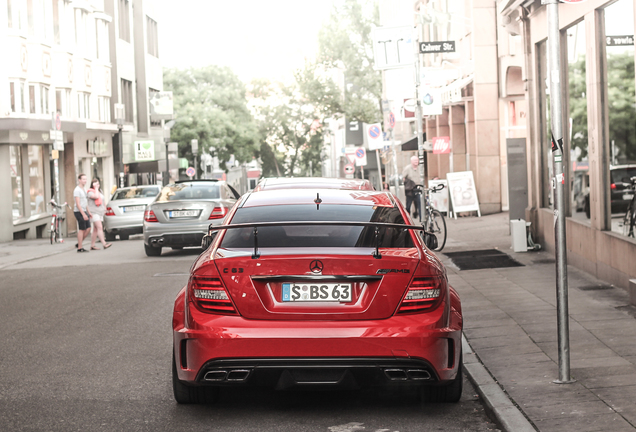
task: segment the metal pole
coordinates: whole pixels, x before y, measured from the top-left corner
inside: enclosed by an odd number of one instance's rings
[[[563,138],[561,88],[560,82],[561,70],[560,34],[559,25],[558,0],[542,0],[546,4],[547,14],[548,38],[548,63],[550,82],[550,96],[552,135],[552,149],[554,178],[551,180],[555,195],[554,215],[557,294],[558,355],[559,378],[553,382],[561,384],[574,382],[570,376],[569,316],[568,307],[567,258],[565,224],[564,180],[563,163],[564,154],[563,147]]]
[[[122,128],[121,126],[119,127],[118,140],[119,154],[120,158],[119,169],[119,178],[120,188],[124,188],[124,174],[123,151],[123,145]]]
[[[424,167],[423,130],[423,124],[422,126],[423,119],[420,94],[420,66],[419,43],[417,43],[415,53],[415,67],[416,101],[417,101],[415,114],[417,126],[418,160],[420,161],[418,166],[420,177],[425,188],[427,187],[427,180]],[[424,199],[427,194],[423,193],[420,197],[420,207],[419,211],[420,221],[422,220],[422,216],[424,216],[424,224],[428,223]],[[419,41],[419,36],[415,39]]]
[[[395,174],[394,184],[395,186],[395,196],[399,198],[399,177],[397,159],[397,153],[395,148],[394,141],[393,129],[390,129],[390,133],[391,143],[393,162]]]

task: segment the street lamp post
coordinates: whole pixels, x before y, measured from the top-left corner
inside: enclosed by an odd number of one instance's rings
[[[198,179],[197,159],[198,149],[198,140],[196,139],[192,139],[191,142],[191,148],[194,158],[194,165],[195,172],[194,179]]]
[[[123,135],[122,137],[123,126],[125,119],[125,105],[120,103],[114,104],[115,115],[115,119],[117,124],[118,130],[118,141],[119,163],[119,187],[124,187],[124,173],[123,150]]]
[[[165,175],[164,186],[170,183],[170,177],[169,154],[169,145],[171,134],[171,130],[177,121],[173,119],[168,121],[164,125],[164,133],[165,151],[166,171]]]

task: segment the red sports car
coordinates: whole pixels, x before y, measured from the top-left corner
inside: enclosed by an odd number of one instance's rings
[[[411,220],[397,199],[388,192],[307,188],[256,192],[244,195],[228,214],[225,225],[210,226],[210,234],[203,240],[210,245],[193,264],[189,281],[176,298],[173,316],[173,384],[175,400],[180,403],[205,403],[215,401],[222,386],[269,386],[279,389],[336,387],[401,386],[418,387],[424,401],[457,402],[462,392],[461,346],[462,316],[459,295],[448,284],[445,268],[425,244],[435,240]]]

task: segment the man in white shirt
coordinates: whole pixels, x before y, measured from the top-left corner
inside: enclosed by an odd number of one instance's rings
[[[87,209],[88,203],[88,199],[87,194],[84,188],[87,182],[87,176],[81,173],[78,177],[78,185],[74,190],[73,197],[74,195],[74,214],[78,224],[77,237],[78,240],[77,245],[77,252],[88,252],[88,250],[84,249],[82,243],[84,239],[88,237],[91,228],[90,221],[91,216]]]
[[[407,178],[414,182],[415,185],[422,185],[422,180],[418,168],[419,160],[418,156],[411,156],[411,164],[405,167],[402,174],[404,180],[406,199],[406,203],[405,207],[408,212],[416,219],[420,210],[420,194],[416,194],[414,189],[409,189],[407,186]],[[415,206],[413,213],[412,214],[410,209],[413,202]]]

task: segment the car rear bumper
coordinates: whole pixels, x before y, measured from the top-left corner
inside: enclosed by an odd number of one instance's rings
[[[124,233],[134,234],[143,232],[143,213],[139,214],[110,216],[104,216],[104,228],[107,232],[115,234]]]
[[[205,324],[192,322],[195,329],[184,328],[180,313],[176,313],[173,324],[175,357],[179,379],[191,385],[238,386],[266,385],[282,389],[300,386],[333,386],[353,388],[380,385],[416,386],[447,383],[456,376],[461,348],[461,325],[458,321],[454,327],[436,328],[438,323],[428,322],[426,314],[393,317],[385,320],[349,321],[265,321],[247,320],[241,317],[219,316],[210,315]]]

